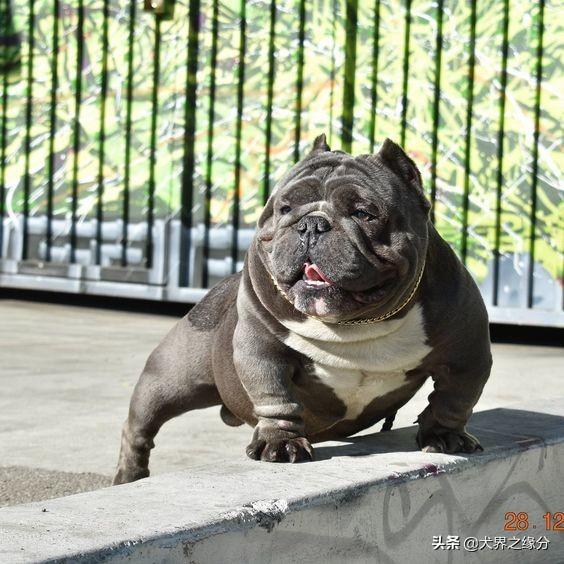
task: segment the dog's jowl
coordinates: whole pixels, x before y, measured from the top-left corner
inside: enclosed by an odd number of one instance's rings
[[[250,424],[255,429],[246,453],[253,459],[276,462],[293,462],[313,459],[312,442],[346,437],[385,419],[384,428],[390,428],[394,415],[431,376],[435,384],[428,405],[418,418],[417,444],[422,450],[450,453],[480,450],[478,440],[464,429],[490,372],[491,362],[487,314],[481,296],[472,278],[429,221],[429,207],[416,166],[400,147],[387,139],[378,154],[354,157],[339,151],[331,151],[322,135],[316,140],[310,154],[287,173],[266,204],[242,272],[223,280],[173,328],[151,355],[135,389],[124,428],[115,484],[149,476],[149,456],[155,435],[166,421],[189,410],[221,405],[221,416],[228,425]]]

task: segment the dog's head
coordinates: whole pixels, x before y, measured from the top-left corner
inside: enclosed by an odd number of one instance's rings
[[[291,169],[272,194],[259,220],[257,236],[259,255],[276,284],[299,312],[325,319],[330,322],[383,312],[394,308],[411,290],[424,263],[427,248],[429,203],[424,195],[419,172],[415,164],[398,145],[387,139],[378,154],[354,157],[339,151],[331,151],[323,134],[316,139],[311,153]]]

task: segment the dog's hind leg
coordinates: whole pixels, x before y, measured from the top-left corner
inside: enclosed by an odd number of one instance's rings
[[[221,404],[221,400],[213,379],[209,350],[213,333],[205,331],[196,331],[184,317],[174,328],[150,356],[132,395],[128,417],[123,427],[117,472],[112,483],[120,484],[134,481],[149,476],[149,452],[154,446],[153,439],[163,424],[170,419],[188,411]]]

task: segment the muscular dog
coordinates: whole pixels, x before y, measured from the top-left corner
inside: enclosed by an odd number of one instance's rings
[[[480,294],[471,276],[432,225],[418,169],[400,147],[387,139],[378,154],[354,157],[328,147],[324,136],[319,136],[309,155],[287,172],[265,206],[242,272],[223,280],[173,328],[149,358],[134,391],[123,433],[115,484],[133,481],[149,475],[148,463],[154,437],[164,422],[189,410],[221,405],[221,416],[228,425],[247,423],[255,429],[246,453],[253,459],[274,462],[293,462],[313,459],[312,443],[349,436],[384,419],[388,429],[397,410],[411,398],[429,376],[435,384],[426,408],[418,417],[417,445],[423,450],[448,453],[471,452],[481,448],[476,438],[466,432],[465,426],[490,374],[491,360],[487,314]]]

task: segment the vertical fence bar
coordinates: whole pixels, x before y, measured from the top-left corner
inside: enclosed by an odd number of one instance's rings
[[[127,266],[128,230],[130,213],[129,215],[131,159],[132,121],[133,81],[133,68],[136,12],[136,2],[131,0],[129,14],[128,39],[127,84],[126,89],[126,110],[125,133],[125,149],[124,178],[122,210],[122,219],[121,266]]]
[[[527,308],[533,308],[534,295],[535,242],[536,240],[537,210],[538,198],[537,192],[538,184],[538,168],[540,125],[541,94],[543,63],[544,47],[543,43],[544,33],[544,18],[545,0],[539,0],[538,25],[538,37],[536,57],[536,73],[535,96],[534,125],[534,138],[531,173],[531,200],[530,223],[529,250],[528,278],[527,297]]]
[[[23,191],[23,200],[22,259],[27,260],[29,253],[29,220],[30,204],[31,184],[30,165],[31,142],[31,130],[33,103],[33,64],[35,44],[34,28],[35,26],[35,0],[29,0],[28,41],[27,77],[26,78],[27,86],[24,147],[24,168]]]
[[[411,18],[411,8],[412,0],[406,0],[405,25],[404,43],[403,62],[402,89],[401,123],[400,138],[400,143],[403,148],[405,146],[407,123],[408,91],[410,56],[410,40]]]
[[[502,198],[503,168],[505,125],[505,113],[507,78],[507,64],[509,44],[508,38],[509,32],[509,0],[504,0],[503,15],[503,21],[502,25],[503,29],[501,73],[500,80],[499,115],[499,126],[497,140],[497,161],[498,165],[496,177],[496,201],[495,224],[494,258],[493,271],[493,288],[492,305],[498,306],[499,288],[499,273],[500,257]]]
[[[270,157],[272,134],[272,111],[274,87],[275,67],[275,41],[276,9],[276,0],[271,0],[270,9],[270,16],[269,39],[268,62],[267,92],[265,138],[264,180],[262,190],[262,203],[265,205],[270,193]]]
[[[235,168],[234,173],[234,194],[233,209],[231,257],[232,260],[231,269],[232,274],[236,272],[239,249],[238,245],[240,205],[241,148],[242,126],[242,118],[244,98],[245,65],[246,43],[246,0],[241,0],[240,7],[240,32],[239,55],[237,95],[237,109],[236,132],[235,155],[234,164]]]
[[[72,189],[71,202],[71,220],[70,243],[70,262],[74,263],[76,259],[77,233],[78,182],[79,157],[80,145],[80,115],[82,100],[82,78],[84,51],[84,9],[83,0],[78,0],[78,18],[76,35],[77,47],[76,77],[75,92],[75,107],[73,151]]]
[[[11,65],[7,55],[8,49],[9,37],[4,37],[2,46],[0,44],[0,52],[2,55],[0,58],[0,71],[2,74],[2,92],[0,133],[1,137],[0,158],[0,260],[3,255],[5,200],[6,157],[7,143],[7,113],[8,91],[8,75]],[[11,22],[11,5],[6,2],[2,13],[0,13],[0,25],[2,26],[1,33],[6,36]]]
[[[342,118],[342,131],[341,135],[342,143],[342,147],[344,151],[350,152],[352,148],[354,117],[355,89],[356,57],[357,24],[358,16],[358,0],[347,0],[346,5],[346,25],[344,74],[344,88]]]
[[[3,10],[0,16],[0,20],[3,27],[0,31],[3,35],[2,53],[0,68],[2,75],[2,93],[0,133],[1,137],[0,158],[0,260],[3,256],[4,236],[4,218],[6,214],[6,186],[7,150],[8,142],[7,137],[8,129],[7,125],[8,119],[8,104],[9,74],[13,69],[19,67],[19,52],[15,51],[19,48],[19,34],[17,34],[13,26],[13,19],[11,3],[5,0]]]
[[[376,124],[378,97],[378,82],[379,60],[380,18],[380,0],[375,0],[374,10],[372,64],[371,91],[371,110],[369,130],[370,153],[374,152],[376,132]]]
[[[207,142],[206,169],[204,209],[204,228],[202,280],[202,285],[205,289],[209,284],[209,274],[208,261],[210,257],[210,248],[211,207],[212,189],[213,149],[215,110],[216,88],[216,73],[218,49],[219,13],[219,0],[213,0],[212,27],[211,65],[209,99]]]
[[[7,123],[8,89],[9,84],[8,77],[8,69],[4,67],[2,79],[2,98],[1,121],[1,136],[2,136],[0,160],[0,259],[3,255],[4,226],[5,206],[5,192],[6,172],[7,132]]]
[[[300,157],[301,119],[302,109],[303,76],[304,60],[305,25],[306,13],[306,0],[299,0],[299,28],[298,39],[297,62],[296,94],[295,127],[295,135],[293,157],[294,155],[294,162],[298,161]]]
[[[57,123],[57,107],[58,73],[59,39],[59,30],[60,0],[54,0],[53,7],[53,51],[51,65],[51,72],[52,76],[50,100],[50,115],[48,168],[47,199],[47,218],[46,241],[46,262],[51,261],[52,242],[53,236],[52,228],[54,201],[55,167],[55,138]]]
[[[468,248],[468,226],[469,204],[471,160],[472,123],[473,115],[474,91],[475,59],[476,32],[477,14],[477,0],[471,0],[470,33],[469,56],[468,64],[467,101],[467,107],[465,129],[464,172],[463,197],[462,225],[461,257],[463,264],[466,265]]]
[[[106,131],[106,107],[108,87],[108,76],[109,24],[109,4],[110,0],[104,0],[103,6],[102,47],[102,64],[100,100],[100,120],[98,150],[99,155],[97,177],[96,208],[96,249],[95,261],[98,266],[101,262],[102,228],[104,215],[103,208],[104,186],[105,149]]]
[[[184,150],[182,179],[181,208],[180,216],[181,221],[179,270],[179,285],[183,287],[188,286],[190,278],[190,263],[193,195],[194,181],[194,169],[195,157],[194,153],[196,120],[196,102],[197,76],[199,48],[200,12],[200,0],[190,0],[189,7],[188,50],[187,63]]]
[[[430,196],[431,204],[430,217],[432,222],[435,223],[435,209],[437,189],[437,171],[438,149],[438,136],[440,121],[441,74],[443,43],[443,22],[444,0],[437,0],[437,29],[435,41],[435,70],[433,99],[432,118],[432,138],[431,161],[431,183]]]
[[[336,37],[336,30],[337,12],[338,0],[333,0],[332,5],[332,32],[331,55],[330,83],[329,112],[329,145],[332,145],[334,112],[333,108],[334,104],[335,83],[336,71],[336,59],[335,55]]]
[[[157,142],[158,111],[159,91],[160,64],[161,42],[161,15],[155,14],[155,41],[153,71],[153,81],[151,97],[150,142],[149,167],[148,192],[147,203],[147,233],[145,255],[145,264],[148,269],[152,268],[153,264],[153,231],[154,221],[155,189],[155,174]]]

